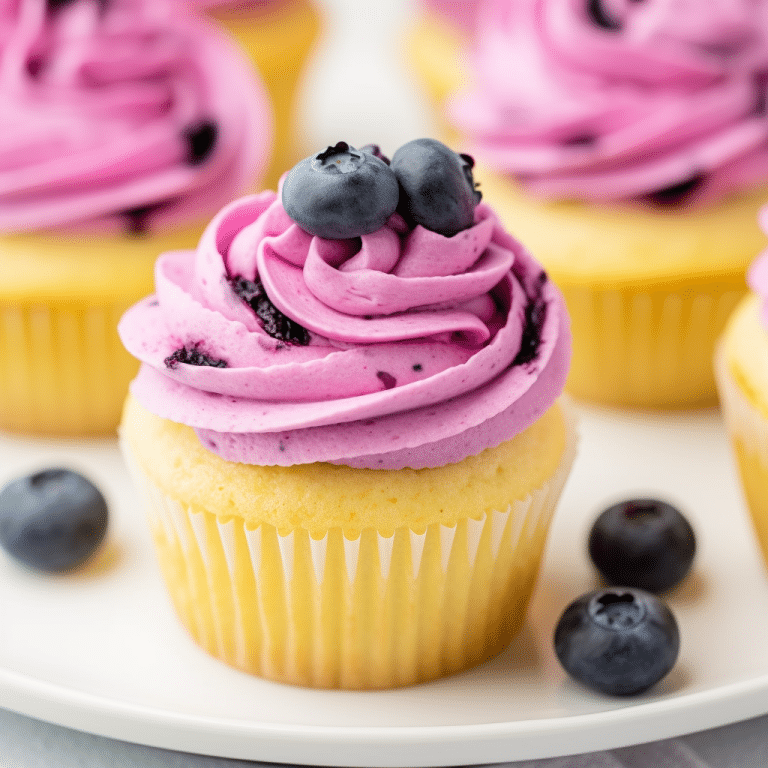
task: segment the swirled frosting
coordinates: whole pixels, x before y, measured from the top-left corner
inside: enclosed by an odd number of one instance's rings
[[[545,197],[599,200],[647,199],[657,203],[703,202],[768,179],[768,2],[764,0],[709,0],[700,3],[677,0],[487,0],[480,15],[473,54],[473,85],[450,106],[453,119],[469,137],[471,149],[481,161],[520,180],[532,193]]]
[[[203,445],[228,460],[265,465],[287,465],[325,461],[372,468],[430,467],[455,462],[514,436],[539,418],[561,392],[570,358],[570,330],[560,294],[537,263],[501,226],[490,208],[481,203],[475,210],[475,225],[449,238],[417,226],[411,230],[397,213],[379,231],[351,240],[328,240],[308,235],[289,218],[275,193],[267,192],[230,203],[209,225],[196,251],[165,253],[156,264],[156,293],[126,312],[118,328],[125,347],[144,364],[131,387],[135,397],[154,414],[195,427]]]
[[[73,226],[89,230],[144,231],[212,216],[221,206],[249,188],[264,165],[271,143],[271,110],[264,89],[244,55],[224,35],[179,4],[162,0],[70,0],[56,3],[39,0],[17,0],[0,6],[0,122],[4,125],[0,142],[0,232],[14,232]]]

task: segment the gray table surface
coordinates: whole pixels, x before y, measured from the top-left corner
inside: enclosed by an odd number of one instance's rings
[[[114,740],[65,728],[0,709],[0,767],[5,768],[101,768],[105,766],[128,768],[240,768],[260,765],[260,763],[188,754]],[[652,751],[646,746],[632,747],[610,753],[597,753],[573,759],[565,758],[508,765],[512,768],[607,768],[614,766],[624,768],[764,768],[768,763],[768,716],[689,735],[679,740],[657,743]]]

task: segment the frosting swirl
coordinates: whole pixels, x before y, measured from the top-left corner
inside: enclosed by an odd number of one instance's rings
[[[532,193],[545,197],[602,200],[646,199],[656,203],[703,202],[768,179],[768,3],[764,0],[712,0],[704,4],[663,0],[487,0],[480,15],[473,54],[473,85],[450,105],[454,121],[470,138],[473,153],[490,165],[519,179]]]
[[[223,35],[180,4],[161,0],[74,0],[65,3],[21,0],[3,3],[0,12],[0,119],[4,127],[0,151],[0,232],[14,232],[73,226],[86,230],[145,231],[207,217],[250,186],[265,163],[271,140],[271,111],[265,92],[244,54]]]
[[[165,253],[156,264],[156,293],[127,312],[118,329],[126,348],[144,363],[131,391],[146,408],[163,417],[194,427],[204,445],[229,460],[266,465],[284,465],[328,461],[369,468],[427,467],[452,463],[510,438],[534,422],[553,403],[563,387],[571,350],[568,323],[560,295],[541,268],[503,228],[487,205],[477,205],[474,225],[450,238],[417,226],[411,230],[397,213],[379,231],[351,240],[327,240],[307,234],[287,216],[276,193],[267,192],[230,203],[209,225],[196,251]]]

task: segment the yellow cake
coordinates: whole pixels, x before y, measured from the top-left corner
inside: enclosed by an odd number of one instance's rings
[[[457,233],[443,234],[443,222],[407,223],[394,209],[418,195],[396,177],[402,153],[386,163],[373,145],[361,151],[341,142],[300,162],[286,177],[280,198],[272,191],[234,201],[214,218],[195,251],[162,254],[156,266],[156,293],[126,312],[118,329],[126,348],[142,362],[123,416],[120,442],[145,502],[163,575],[178,615],[195,640],[212,655],[240,669],[281,682],[319,687],[386,688],[418,683],[469,668],[504,649],[520,626],[536,579],[552,515],[574,458],[576,430],[561,396],[570,358],[570,330],[561,294],[532,256],[502,228],[492,209],[477,200],[467,161],[438,142],[421,140],[399,148],[405,156],[427,158],[415,181],[442,168],[470,205]],[[368,201],[342,220],[323,206],[330,196],[344,209],[350,199]],[[388,205],[372,225],[367,216],[379,205]],[[308,234],[317,224],[324,235]]]
[[[765,239],[756,222],[758,210],[768,198],[768,186],[731,197],[721,204],[701,209],[658,211],[629,206],[602,206],[572,201],[542,202],[526,194],[509,180],[481,167],[482,191],[504,222],[539,257],[563,292],[571,317],[574,353],[566,389],[577,398],[613,405],[651,408],[690,407],[715,403],[716,393],[711,361],[715,344],[732,310],[747,291],[744,273]]]
[[[731,440],[744,493],[763,555],[768,566],[768,333],[763,314],[764,299],[756,293],[751,293],[740,302],[729,321],[718,348],[715,363],[718,386],[725,423]]]
[[[151,290],[153,265],[159,251],[194,247],[211,214],[232,197],[250,189],[266,166],[271,141],[272,119],[267,97],[252,66],[237,46],[211,24],[165,0],[137,8],[126,20],[119,6],[82,10],[82,3],[49,8],[35,21],[13,16],[8,23],[25,25],[20,44],[6,54],[3,99],[5,129],[0,177],[0,344],[4,362],[0,376],[0,429],[54,435],[114,435],[129,381],[138,368],[119,342],[115,325],[125,309]],[[74,23],[67,16],[83,12],[81,32],[76,36],[63,32]],[[38,58],[42,39],[52,39],[44,62]],[[114,46],[114,25],[121,27],[121,46]]]
[[[405,52],[408,63],[417,76],[417,83],[421,86],[444,130],[449,130],[444,120],[444,106],[449,96],[469,83],[470,75],[466,59],[469,48],[469,31],[431,8],[419,8],[405,33]]]
[[[244,671],[281,682],[324,688],[388,688],[421,682],[474,666],[503,650],[521,626],[539,568],[552,514],[575,453],[573,426],[559,405],[514,439],[456,464],[430,469],[374,470],[320,463],[288,467],[260,466],[227,462],[204,448],[191,428],[157,417],[129,398],[121,427],[122,444],[143,498],[165,582],[178,616],[196,641],[212,655]]]
[[[562,289],[573,321],[574,355],[567,390],[580,399],[619,406],[674,409],[715,403],[716,391],[710,363],[716,340],[730,311],[745,292],[744,273],[762,239],[755,214],[768,195],[768,161],[764,152],[768,115],[761,107],[764,90],[754,64],[768,55],[768,39],[753,15],[737,13],[732,21],[750,42],[731,57],[712,56],[724,33],[716,12],[692,6],[657,15],[645,3],[605,9],[602,4],[565,4],[547,0],[534,5],[500,1],[487,4],[479,19],[465,73],[457,77],[445,113],[455,144],[478,161],[483,193],[505,223],[538,257]]]
[[[313,0],[269,0],[255,3],[231,2],[202,2],[208,6],[206,13],[230,32],[249,55],[260,73],[270,96],[275,122],[273,154],[263,181],[263,188],[276,188],[280,176],[298,160],[296,123],[297,117],[297,101],[304,72],[321,30],[321,16]]]

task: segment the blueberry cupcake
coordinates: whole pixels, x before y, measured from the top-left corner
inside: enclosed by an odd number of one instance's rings
[[[214,211],[252,187],[267,162],[271,140],[271,113],[267,97],[249,61],[220,32],[185,9],[163,0],[126,0],[106,4],[82,0],[65,3],[23,0],[5,15],[0,109],[4,126],[0,149],[0,316],[0,428],[33,433],[75,435],[114,433],[128,386],[138,367],[119,342],[115,328],[122,313],[152,288],[152,267],[159,251],[193,247]]]
[[[297,161],[297,100],[304,73],[321,30],[321,15],[313,0],[189,0],[228,31],[246,51],[259,71],[270,97],[275,124],[273,154],[264,181],[264,187],[275,189],[280,175]]]
[[[730,436],[743,489],[763,555],[768,565],[768,443],[768,251],[764,251],[751,267],[748,274],[748,280],[751,291],[738,305],[729,320],[719,344],[715,360],[715,369],[725,423]],[[761,221],[764,230],[768,233],[768,207],[761,210]]]
[[[473,666],[503,649],[520,627],[536,578],[549,524],[574,455],[574,424],[560,397],[570,358],[568,319],[559,293],[537,262],[505,231],[490,208],[478,200],[469,161],[434,140],[417,140],[400,148],[389,162],[374,145],[359,151],[342,142],[303,161],[286,176],[280,195],[270,192],[234,201],[214,218],[195,251],[164,253],[156,266],[156,293],[127,312],[118,328],[128,350],[143,362],[125,409],[120,435],[124,453],[144,498],[161,568],[176,611],[193,638],[210,654],[242,670],[281,682],[327,688],[390,688],[429,680]]]
[[[472,84],[450,104],[450,117],[483,170],[484,193],[506,225],[538,256],[563,291],[573,321],[574,357],[567,388],[580,398],[622,406],[683,407],[713,402],[716,395],[710,362],[715,342],[729,314],[745,291],[744,272],[763,241],[755,217],[768,192],[768,3],[676,4],[662,1],[490,0],[482,5],[472,57]]]

